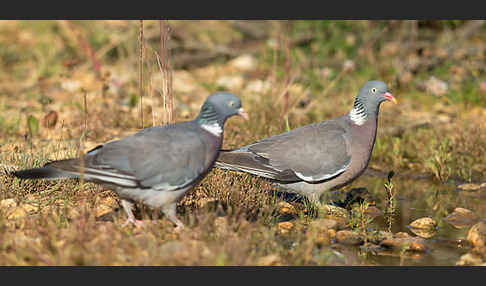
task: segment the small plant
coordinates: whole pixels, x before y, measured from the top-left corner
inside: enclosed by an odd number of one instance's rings
[[[396,204],[397,206],[395,195],[396,197],[396,191],[394,190],[394,186],[392,182],[392,178],[394,175],[394,171],[390,171],[388,174],[387,181],[384,185],[387,196],[387,201],[385,209],[385,219],[387,222],[388,227],[388,231],[391,232],[391,229],[393,221],[393,217],[395,213],[396,209]]]
[[[442,183],[446,182],[451,173],[451,168],[448,164],[451,158],[451,154],[449,151],[451,147],[448,139],[444,138],[441,142],[438,149],[434,151],[433,157],[426,161],[425,166],[431,169],[437,179]]]
[[[359,204],[354,204],[352,211],[352,216],[349,223],[350,227],[354,230],[358,231],[361,236],[364,240],[364,245],[367,246],[368,242],[368,225],[372,222],[373,218],[365,213],[371,204],[366,200]]]

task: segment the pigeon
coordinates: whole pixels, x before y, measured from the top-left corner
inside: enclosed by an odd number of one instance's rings
[[[352,182],[364,172],[370,159],[376,137],[379,108],[380,104],[385,101],[390,101],[396,104],[397,100],[388,91],[387,85],[381,81],[369,81],[362,86],[354,102],[352,110],[347,114],[337,118],[300,127],[287,132],[263,139],[252,144],[233,150],[221,150],[215,165],[216,168],[249,173],[267,179],[282,191],[290,193],[295,193],[305,197],[313,204],[320,206],[320,196],[326,191],[335,190]]]
[[[166,216],[179,230],[185,226],[176,216],[176,204],[182,197],[202,180],[213,166],[222,144],[224,123],[230,116],[239,115],[248,120],[248,115],[241,106],[241,101],[236,95],[228,93],[215,93],[208,97],[201,108],[199,115],[192,121],[181,122],[168,125],[150,127],[141,130],[130,136],[95,147],[80,158],[61,160],[50,162],[40,168],[29,169],[13,172],[14,176],[24,179],[41,179],[78,178],[82,176],[85,181],[98,183],[117,193],[128,218],[124,224],[131,223],[141,226],[142,222],[135,219],[132,210],[135,202],[144,203],[154,209],[160,209]]]

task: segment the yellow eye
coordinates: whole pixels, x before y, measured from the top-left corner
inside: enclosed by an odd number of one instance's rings
[[[235,106],[235,102],[234,101],[230,101],[229,104],[230,107],[234,107]]]
[[[376,93],[377,91],[377,89],[375,88],[373,88],[371,89],[372,93]]]

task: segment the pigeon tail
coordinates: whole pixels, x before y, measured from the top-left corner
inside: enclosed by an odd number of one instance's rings
[[[47,167],[35,168],[12,172],[13,175],[19,178],[24,179],[49,179],[70,178],[74,178],[78,177],[78,176],[59,170],[49,166],[45,166]]]

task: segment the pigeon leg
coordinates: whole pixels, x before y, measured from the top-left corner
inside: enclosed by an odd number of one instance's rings
[[[128,217],[126,221],[122,224],[122,227],[124,227],[128,224],[131,223],[135,225],[136,226],[142,226],[143,224],[144,223],[140,220],[136,220],[134,215],[132,211],[134,206],[135,205],[131,202],[122,199],[121,202],[122,206],[126,213]]]
[[[179,231],[183,229],[184,228],[184,224],[177,218],[176,213],[176,203],[172,203],[162,208],[162,212],[166,215],[169,220],[173,222],[176,226],[175,231]]]

